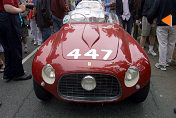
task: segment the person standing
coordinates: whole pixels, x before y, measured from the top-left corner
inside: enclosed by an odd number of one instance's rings
[[[116,12],[121,24],[122,24],[124,29],[126,29],[126,30],[131,36],[131,33],[133,25],[135,14],[135,5],[134,0],[116,0]]]
[[[52,33],[53,22],[52,19],[51,4],[51,0],[37,0],[36,15],[36,21],[37,25],[41,31],[42,33],[42,37],[44,43],[51,35]]]
[[[37,26],[35,18],[34,10],[30,10],[29,15],[28,13],[28,18],[30,21],[31,32],[34,38],[34,45],[36,45],[40,46],[42,42],[42,35],[38,27]],[[35,0],[34,1],[32,0],[29,2],[32,3],[35,1]],[[35,4],[37,4],[36,2]],[[35,7],[34,9],[36,9]]]
[[[52,15],[53,20],[54,32],[55,32],[59,31],[63,24],[63,19],[66,14],[68,10],[68,6],[66,4],[65,0],[52,0],[51,3],[52,1],[51,5]]]
[[[148,53],[154,56],[158,55],[154,52],[153,47],[154,49],[154,47],[156,36],[156,23],[152,26],[148,23],[147,18],[148,11],[150,10],[153,4],[154,0],[140,0],[138,7],[138,9],[136,17],[136,22],[137,26],[139,23],[139,19],[143,18],[142,19],[142,32],[140,42],[141,47],[144,49],[144,46],[147,38],[149,35],[149,43],[150,41]]]
[[[153,24],[155,18],[157,18],[157,36],[159,44],[159,63],[156,63],[155,66],[157,68],[163,70],[161,71],[166,71],[166,66],[169,66],[170,62],[171,64],[174,49],[176,41],[176,7],[176,1],[174,0],[156,0],[152,8],[148,14],[147,18],[149,23],[152,24]],[[170,15],[170,14],[172,15],[171,24],[172,22],[171,26],[169,26],[161,20],[164,18]]]
[[[23,68],[22,61],[22,50],[21,37],[21,33],[20,29],[21,29],[19,17],[19,13],[21,13],[25,11],[25,6],[24,4],[18,5],[18,0],[1,0],[0,3],[0,42],[2,45],[4,49],[5,61],[5,66],[3,78],[5,80],[25,80],[30,79],[32,78],[31,74],[29,74],[25,73]]]

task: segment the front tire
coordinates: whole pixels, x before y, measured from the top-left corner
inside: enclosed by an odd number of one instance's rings
[[[145,101],[148,95],[150,88],[150,80],[146,86],[145,86],[140,90],[131,96],[131,100],[135,103],[140,103]]]
[[[35,80],[33,80],[34,91],[36,96],[37,96],[37,98],[43,101],[47,101],[50,100],[52,95],[42,87],[37,83],[36,84]]]

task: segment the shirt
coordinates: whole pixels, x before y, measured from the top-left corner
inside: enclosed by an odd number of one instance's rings
[[[18,0],[1,0],[0,3],[0,11],[3,11],[4,9],[4,5],[7,4],[17,7],[18,7]]]
[[[57,17],[61,19],[63,19],[65,15],[68,10],[68,8],[66,4],[65,0],[51,0],[51,6],[52,14]]]
[[[123,20],[127,20],[128,21],[129,20],[131,15],[129,9],[129,5],[128,0],[122,0],[123,4],[123,11],[122,18]]]
[[[1,0],[0,3],[0,11],[4,11],[3,1]]]
[[[5,4],[3,5],[8,4],[18,8],[18,0],[3,0],[3,4]]]

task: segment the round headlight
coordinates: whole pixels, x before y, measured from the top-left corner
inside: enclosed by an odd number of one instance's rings
[[[138,82],[139,78],[139,73],[138,69],[134,66],[133,66],[129,67],[129,68],[126,73],[125,76],[125,85],[128,87],[132,87],[133,86]]]
[[[96,81],[94,77],[87,75],[89,76],[86,76],[82,79],[81,84],[83,88],[84,89],[88,91],[90,91],[94,89],[95,89],[96,85]]]
[[[42,70],[42,76],[44,81],[49,84],[53,84],[55,80],[55,71],[53,67],[49,64],[48,64],[44,66]]]

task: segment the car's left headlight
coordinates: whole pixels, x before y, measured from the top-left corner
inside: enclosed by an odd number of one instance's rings
[[[44,81],[49,84],[53,84],[55,81],[55,71],[53,67],[49,64],[48,64],[44,66],[42,70],[42,76]]]
[[[130,66],[132,67],[129,67],[125,75],[125,80],[124,78],[125,84],[127,87],[132,87],[133,86],[138,82],[139,78],[139,73],[138,69],[134,66]]]

